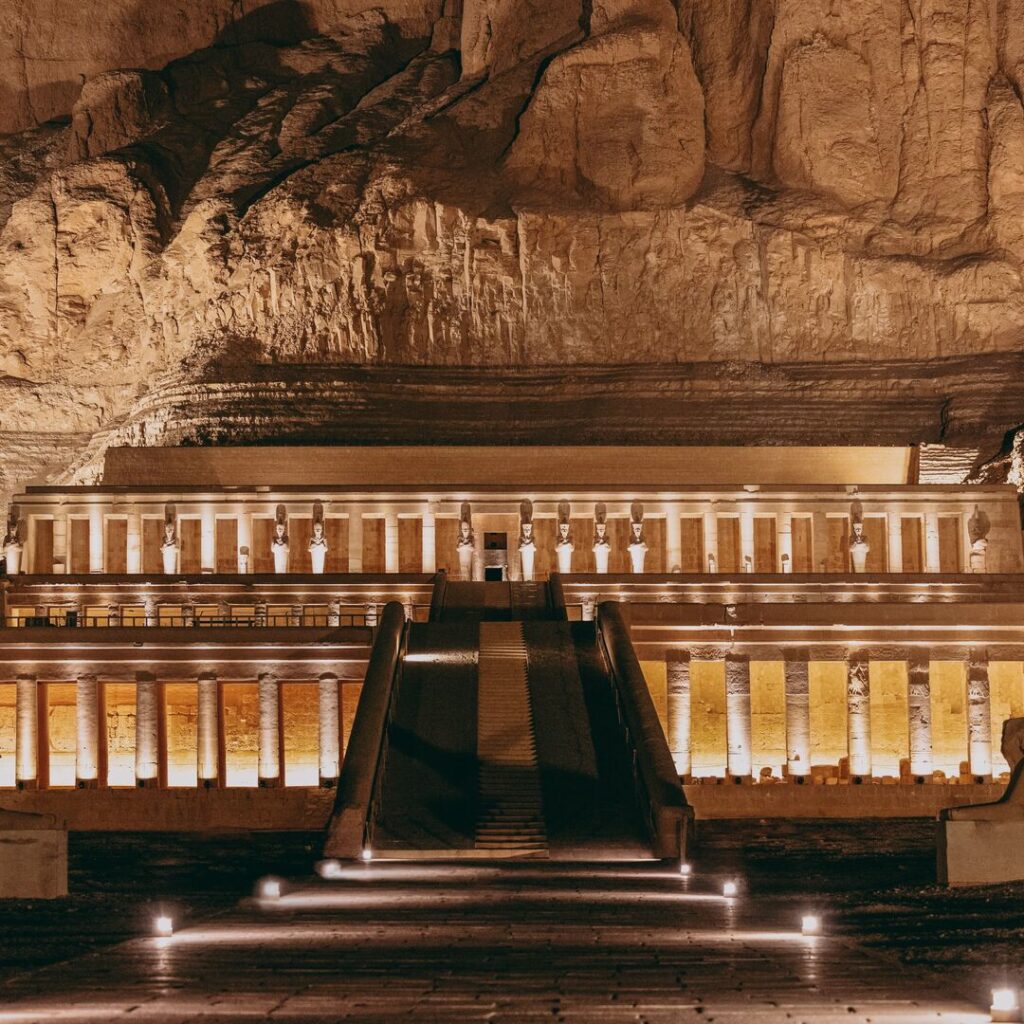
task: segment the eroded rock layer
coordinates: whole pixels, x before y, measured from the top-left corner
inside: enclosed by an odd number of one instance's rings
[[[87,473],[110,438],[148,443],[316,435],[401,439],[410,422],[403,381],[424,394],[423,417],[454,404],[450,440],[469,436],[482,416],[507,440],[550,431],[568,437],[733,443],[950,441],[997,450],[1002,433],[1024,420],[1018,358],[1024,337],[1024,106],[1024,0],[976,4],[870,0],[615,0],[584,2],[409,0],[206,5],[202,18],[174,2],[135,20],[108,3],[84,49],[46,32],[60,17],[73,34],[92,7],[11,3],[0,14],[1,35],[22,70],[0,81],[9,98],[0,146],[0,489],[8,490],[35,468]],[[45,54],[67,51],[46,75]],[[667,388],[647,410],[655,380]]]

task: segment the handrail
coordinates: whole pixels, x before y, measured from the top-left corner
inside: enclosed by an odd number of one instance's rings
[[[568,617],[565,595],[562,581],[561,574],[557,572],[553,572],[549,575],[548,586],[552,609],[556,619],[560,621],[566,621]]]
[[[364,847],[369,816],[386,746],[387,725],[406,636],[404,609],[399,602],[389,602],[385,607],[379,623],[339,780],[336,802],[328,827],[325,849],[325,856],[352,859],[359,859]]]
[[[663,859],[679,859],[685,856],[687,838],[694,811],[688,805],[657,713],[633,646],[620,604],[616,602],[602,602],[598,610],[598,634],[617,693],[627,729],[632,739],[638,788],[648,812],[654,856]]]
[[[433,622],[440,621],[444,607],[447,584],[447,570],[441,569],[435,575],[429,611],[429,617],[428,621]]]

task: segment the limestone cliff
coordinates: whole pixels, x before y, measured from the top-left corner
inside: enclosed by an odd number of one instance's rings
[[[1024,419],[1019,380],[1024,329],[1024,0],[847,0],[418,0],[116,4],[0,2],[0,110],[0,220],[0,492],[41,470],[87,472],[110,439],[148,443],[314,436],[443,440],[445,424],[395,429],[396,395],[412,386],[438,412],[462,395],[468,401],[450,429],[461,437],[481,415],[505,438],[763,442],[952,441],[995,451],[1004,432]],[[643,408],[654,389],[660,416]],[[618,426],[601,433],[607,409]]]

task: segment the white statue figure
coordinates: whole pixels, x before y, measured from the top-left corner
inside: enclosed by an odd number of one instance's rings
[[[460,578],[467,581],[472,579],[473,560],[475,552],[475,538],[472,523],[471,506],[467,503],[463,503],[460,511],[459,534],[456,546],[459,562]]]
[[[8,518],[7,528],[4,543],[4,554],[7,574],[12,576],[21,573],[23,546],[20,540],[19,533],[18,513],[16,509],[12,509]]]
[[[570,520],[571,510],[568,501],[561,501],[558,508],[558,532],[556,544],[556,550],[558,569],[559,573],[567,574],[572,572],[572,557],[574,548],[571,535],[571,524]]]
[[[968,522],[968,529],[971,546],[969,557],[969,569],[971,573],[984,573],[988,571],[987,562],[988,534],[991,524],[988,516],[976,506],[973,514]]]
[[[602,574],[608,574],[611,547],[607,534],[607,513],[605,503],[596,503],[595,508],[595,533],[593,549],[596,572]]]
[[[325,534],[323,516],[323,505],[319,502],[315,502],[313,510],[312,534],[308,546],[312,574],[324,574],[328,546]]]
[[[284,505],[278,505],[273,537],[271,543],[271,550],[274,562],[274,573],[283,574],[288,572],[289,552],[289,540],[287,530],[287,520],[286,511]]]
[[[521,580],[525,582],[533,581],[536,545],[533,533],[533,505],[529,500],[523,500],[520,507],[520,532],[518,545],[521,567]]]
[[[708,563],[708,571],[711,575],[717,573],[717,561],[714,554],[709,552],[707,557]]]
[[[863,524],[863,510],[860,501],[854,501],[851,506],[851,533],[849,541],[849,549],[853,573],[865,573],[867,557],[870,551],[870,546],[864,533]]]
[[[178,570],[180,546],[176,528],[176,517],[172,506],[166,506],[165,511],[164,535],[161,547],[162,562],[164,574],[175,574]]]
[[[629,553],[631,565],[631,571],[635,574],[643,574],[645,558],[648,547],[643,536],[643,520],[644,512],[642,504],[634,501],[631,508]]]
[[[239,547],[238,552],[238,559],[237,561],[239,574],[247,574],[249,571],[250,550],[248,546],[244,545]]]

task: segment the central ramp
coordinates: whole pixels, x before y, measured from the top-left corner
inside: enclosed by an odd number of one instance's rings
[[[568,622],[557,585],[494,582],[442,585],[428,623],[405,623],[400,605],[389,605],[378,632],[353,728],[325,850],[328,856],[356,857],[368,847],[375,857],[417,859],[460,858],[673,859],[682,855],[689,812],[659,723],[618,606],[603,606],[606,622]]]
[[[522,622],[481,622],[479,629],[479,656],[477,712],[477,754],[479,762],[479,816],[476,829],[476,847],[478,851],[508,856],[546,855],[547,847],[527,669],[527,649]]]

